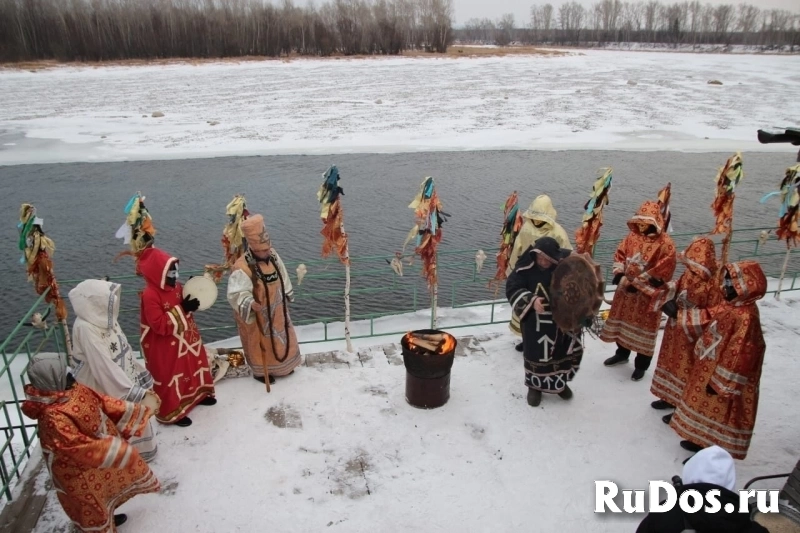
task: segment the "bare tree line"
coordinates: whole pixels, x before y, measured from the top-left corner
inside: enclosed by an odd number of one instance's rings
[[[491,43],[502,45],[515,41],[531,44],[550,43],[554,44],[609,43],[634,42],[685,45],[713,44],[726,45],[738,44],[771,48],[800,46],[800,14],[780,9],[764,9],[748,4],[726,4],[718,5],[704,4],[697,0],[667,4],[654,0],[631,2],[619,0],[600,0],[588,8],[575,1],[565,2],[557,6],[550,4],[531,6],[530,20],[521,28],[515,27],[514,15],[505,15],[495,21],[488,19],[471,19],[455,34],[460,41]]]
[[[193,58],[216,58],[254,55],[276,57],[294,54],[317,56],[369,54],[398,54],[405,50],[423,50],[445,53],[452,40],[453,0],[333,0],[318,6],[298,7],[288,0],[278,7],[265,0],[0,0],[0,61],[51,59],[67,61],[88,61],[182,57]]]

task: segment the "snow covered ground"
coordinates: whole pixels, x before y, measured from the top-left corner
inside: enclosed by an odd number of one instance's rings
[[[226,62],[146,66],[60,67],[36,71],[0,70],[0,87],[4,100],[0,110],[0,164],[177,158],[267,154],[299,154],[504,149],[600,149],[712,151],[786,151],[786,145],[759,145],[755,137],[758,128],[799,126],[800,117],[800,55],[772,56],[581,50],[561,56],[515,56],[480,58],[404,58]],[[724,85],[708,85],[709,80],[720,80]],[[153,119],[156,110],[165,116]]]
[[[267,395],[263,385],[249,378],[223,379],[217,386],[218,405],[195,409],[191,428],[159,427],[159,454],[152,465],[165,490],[161,494],[136,497],[119,509],[130,517],[124,532],[338,531],[342,532],[403,531],[516,531],[605,532],[634,531],[642,516],[594,514],[594,480],[613,480],[623,488],[646,489],[649,480],[668,480],[680,471],[688,453],[678,446],[679,438],[660,419],[663,413],[650,408],[649,378],[637,383],[630,380],[632,365],[605,369],[601,363],[615,348],[588,337],[585,359],[573,385],[575,397],[569,401],[547,396],[538,409],[527,406],[521,357],[505,324],[449,330],[458,337],[473,337],[453,365],[450,401],[442,408],[427,411],[414,408],[404,400],[405,372],[400,355],[387,345],[399,343],[399,335],[354,340],[358,354],[339,353],[340,361],[300,367],[293,376],[280,380]],[[756,433],[747,460],[737,462],[737,487],[755,476],[787,472],[800,457],[800,430],[796,418],[797,341],[800,330],[800,294],[791,291],[778,302],[770,295],[760,302],[767,344]],[[66,518],[50,492],[50,501],[36,531],[40,533],[66,531]],[[390,332],[427,326],[424,315],[401,316],[386,325]],[[443,311],[445,327],[477,318],[475,308],[465,311]],[[345,349],[343,341],[303,346],[304,354]],[[757,483],[756,488],[781,488],[783,479]]]

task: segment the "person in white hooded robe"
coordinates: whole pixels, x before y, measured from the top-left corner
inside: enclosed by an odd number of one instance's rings
[[[73,373],[76,381],[104,395],[135,403],[142,403],[155,410],[160,403],[157,395],[152,391],[153,379],[149,371],[135,359],[132,349],[118,323],[121,288],[119,284],[97,279],[84,280],[69,292],[69,298],[76,316],[72,332],[72,361]],[[145,461],[149,462],[156,456],[157,448],[152,423],[148,423],[142,435],[129,440]]]

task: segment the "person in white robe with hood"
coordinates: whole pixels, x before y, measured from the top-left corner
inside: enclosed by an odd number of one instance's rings
[[[135,403],[142,403],[155,410],[160,404],[158,397],[152,390],[153,379],[149,371],[135,359],[133,351],[118,323],[121,289],[119,284],[97,279],[84,280],[69,292],[69,298],[76,316],[72,331],[72,359],[71,364],[76,381],[104,395]],[[152,422],[147,427],[140,437],[132,437],[129,441],[139,452],[143,459],[149,463],[156,455],[157,449]]]

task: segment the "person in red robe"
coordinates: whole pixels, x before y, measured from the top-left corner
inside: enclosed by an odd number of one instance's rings
[[[712,320],[695,346],[696,360],[680,401],[669,424],[684,440],[680,444],[685,450],[696,451],[714,445],[726,449],[735,459],[744,460],[748,452],[756,420],[759,397],[759,386],[766,347],[761,326],[759,310],[756,302],[766,294],[767,280],[758,262],[752,260],[726,264],[722,288],[724,300],[711,311]]]
[[[632,351],[636,351],[635,366],[631,380],[640,381],[649,367],[654,353],[661,317],[661,310],[652,310],[652,301],[657,289],[672,279],[676,266],[676,250],[672,239],[666,232],[660,205],[653,201],[645,201],[628,223],[630,232],[619,245],[614,255],[613,272],[613,284],[617,286],[609,314],[600,335],[601,340],[608,343],[616,342],[617,350],[614,356],[605,360],[604,366],[612,366],[627,363]]]
[[[128,519],[125,514],[113,514],[117,508],[136,495],[160,492],[160,483],[135,447],[128,442],[132,436],[141,436],[147,426],[153,411],[144,405],[112,398],[98,393],[76,382],[67,371],[66,363],[59,354],[36,354],[28,365],[27,373],[30,383],[24,387],[26,399],[20,407],[25,416],[37,421],[44,463],[48,469],[60,504],[71,521],[81,532],[112,533]]]
[[[710,310],[720,303],[722,294],[715,276],[718,270],[714,243],[709,237],[698,237],[677,257],[686,269],[677,281],[667,283],[658,291],[652,310],[662,310],[669,318],[665,327],[650,391],[659,399],[650,404],[655,409],[672,409],[678,404],[694,363],[694,346],[711,320]],[[672,413],[663,417],[664,423],[669,423]]]
[[[155,247],[149,247],[141,253],[138,263],[139,269],[146,281],[146,287],[141,295],[141,345],[147,368],[154,380],[154,390],[161,400],[161,405],[155,418],[162,424],[175,424],[182,427],[189,426],[192,422],[187,415],[197,405],[212,405],[216,403],[213,378],[209,366],[209,359],[192,313],[199,308],[199,301],[194,298],[183,298],[183,285],[178,282],[178,259]]]

